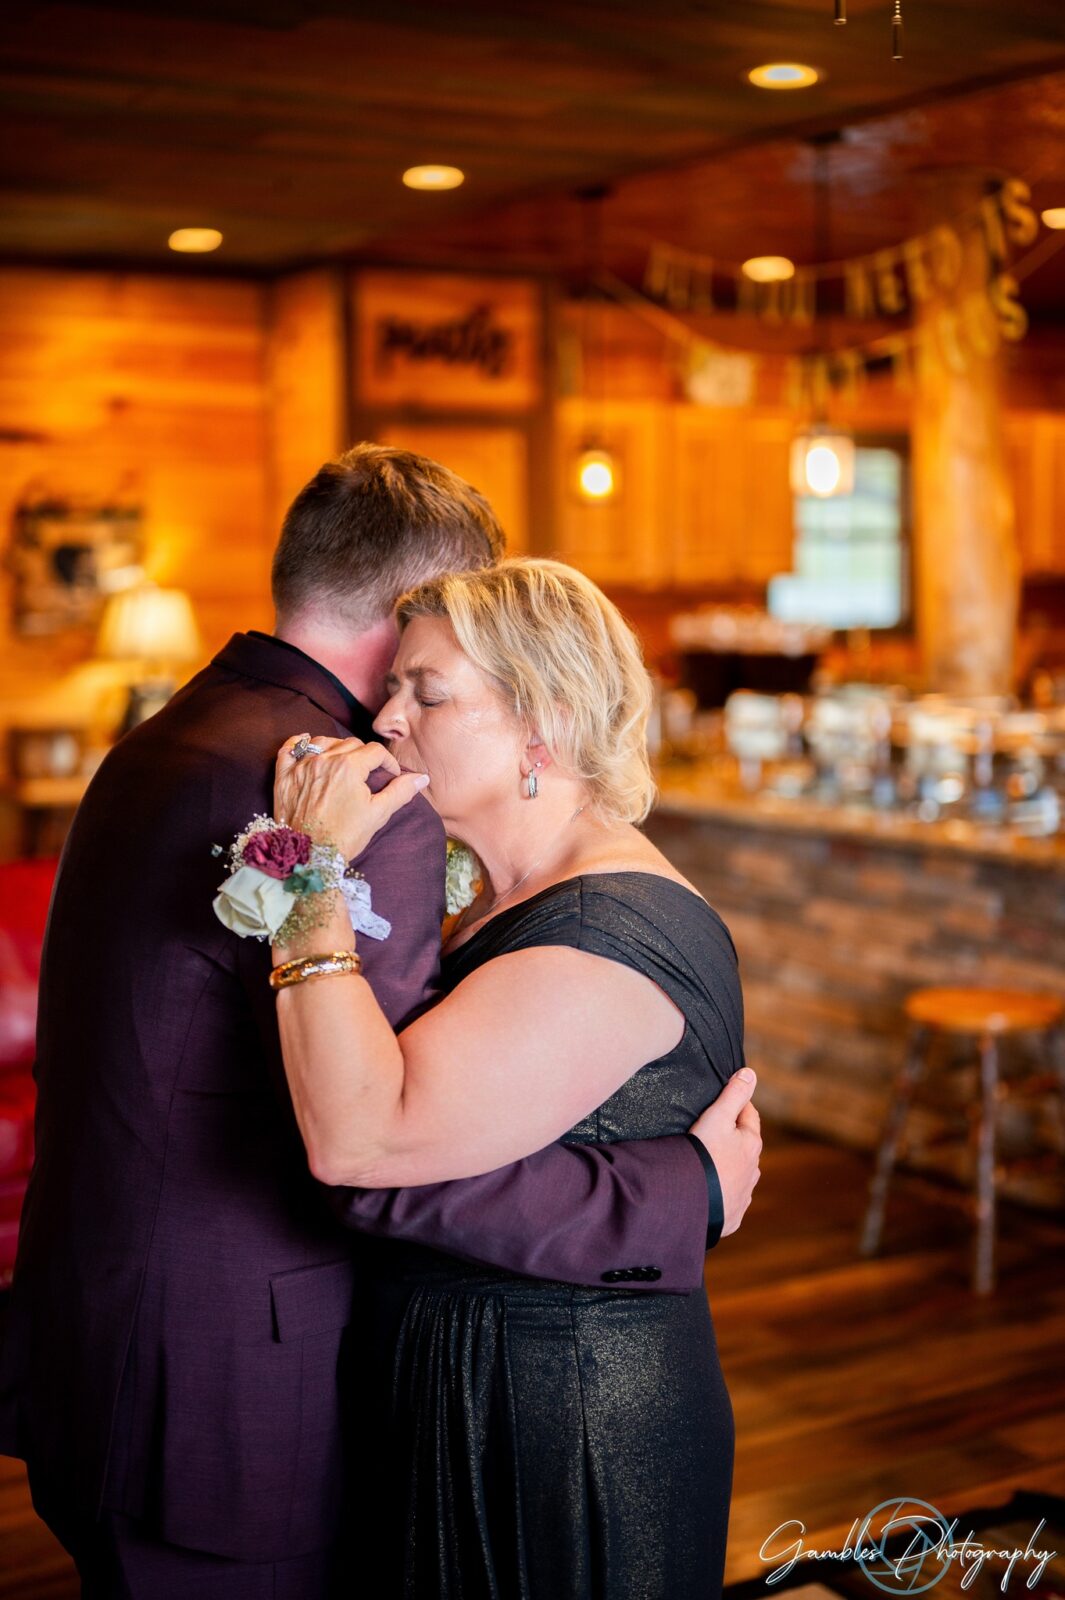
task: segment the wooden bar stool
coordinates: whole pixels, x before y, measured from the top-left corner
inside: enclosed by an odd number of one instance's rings
[[[1027,1098],[1054,1092],[1061,1134],[1065,1140],[1065,1002],[1053,996],[1000,989],[932,987],[911,991],[903,1006],[910,1025],[905,1062],[897,1078],[878,1153],[859,1248],[863,1256],[875,1255],[880,1245],[889,1186],[909,1114],[928,1064],[931,1043],[937,1035],[969,1036],[976,1041],[980,1070],[980,1099],[968,1108],[974,1159],[976,1235],[972,1283],[976,1293],[986,1294],[994,1287],[996,1182],[1000,1172],[1033,1166],[1032,1159],[1022,1157],[996,1166],[997,1107],[1002,1100],[1019,1094]],[[1052,1070],[1016,1078],[1000,1078],[999,1044],[1002,1038],[1028,1032],[1042,1034]]]

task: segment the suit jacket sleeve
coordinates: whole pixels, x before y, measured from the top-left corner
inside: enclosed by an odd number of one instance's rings
[[[393,932],[381,941],[360,934],[357,941],[363,972],[387,1018],[397,1030],[408,1024],[433,998],[437,990],[441,945],[440,932],[445,910],[446,832],[426,798],[419,796],[401,809],[350,865],[370,883],[373,911],[390,922]],[[370,788],[379,789],[387,780],[382,772],[371,775]]]
[[[474,1178],[394,1190],[332,1189],[332,1208],[347,1226],[372,1234],[412,1241],[478,1262],[539,1278],[588,1285],[599,1285],[607,1273],[632,1267],[653,1268],[660,1277],[625,1284],[627,1288],[686,1293],[701,1285],[707,1240],[708,1194],[703,1165],[685,1134],[605,1145],[553,1145],[518,1162]]]

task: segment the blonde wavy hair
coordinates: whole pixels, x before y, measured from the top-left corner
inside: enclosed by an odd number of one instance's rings
[[[640,822],[647,816],[656,795],[646,749],[646,731],[653,691],[637,639],[616,606],[586,576],[570,566],[547,559],[511,558],[487,569],[443,575],[420,585],[399,599],[396,612],[401,630],[416,617],[444,618],[450,623],[460,648],[497,687],[525,727],[539,735],[562,770],[586,783],[595,811],[606,820]]]

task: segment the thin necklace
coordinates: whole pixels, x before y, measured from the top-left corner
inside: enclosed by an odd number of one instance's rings
[[[550,851],[550,845],[527,871],[508,889],[494,899],[490,906],[475,919],[478,922],[488,917],[502,901],[514,893],[543,863]],[[562,834],[587,807],[583,803],[572,815],[552,843],[556,843]],[[458,932],[465,927],[468,914],[474,902],[465,908],[453,932]]]

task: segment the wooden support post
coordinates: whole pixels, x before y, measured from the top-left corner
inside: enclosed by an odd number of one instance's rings
[[[961,279],[951,292],[928,299],[921,309],[914,392],[913,461],[917,625],[929,690],[961,695],[1002,694],[1012,689],[1020,578],[1012,494],[1007,469],[1000,387],[1001,341],[986,299],[988,261],[983,234],[971,227],[963,237]],[[934,192],[938,217],[961,215],[981,194],[971,180],[938,176]]]

